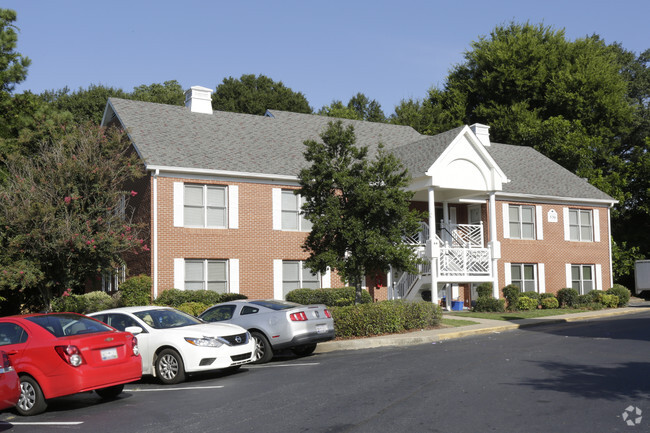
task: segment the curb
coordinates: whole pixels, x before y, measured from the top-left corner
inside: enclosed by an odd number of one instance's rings
[[[325,353],[344,350],[356,350],[383,347],[395,347],[428,344],[472,336],[509,331],[527,327],[574,322],[641,313],[649,310],[645,308],[628,308],[611,311],[603,311],[569,314],[561,316],[549,316],[548,318],[524,319],[507,323],[501,323],[497,320],[483,319],[484,321],[475,325],[470,325],[460,328],[446,328],[382,336],[334,341],[319,343],[314,353]],[[467,317],[468,320],[476,320],[476,318]]]

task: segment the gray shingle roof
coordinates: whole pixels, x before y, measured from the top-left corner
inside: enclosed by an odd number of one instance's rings
[[[333,118],[274,110],[269,111],[270,117],[215,111],[212,115],[192,113],[185,107],[110,98],[109,103],[128,132],[139,154],[149,167],[180,167],[189,169],[225,171],[266,175],[296,176],[306,164],[303,156],[305,139],[317,139]],[[531,148],[494,143],[486,149],[511,181],[502,187],[505,193],[602,200],[613,200],[609,196]],[[379,142],[400,158],[413,177],[421,175],[431,166],[464,127],[457,128],[434,136],[422,136],[411,127],[342,119],[344,123],[354,125],[358,145],[367,146],[373,155]]]

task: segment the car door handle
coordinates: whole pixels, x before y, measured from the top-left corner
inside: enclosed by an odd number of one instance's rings
[[[18,351],[17,350],[13,350],[6,353],[10,356],[19,354],[18,353]]]

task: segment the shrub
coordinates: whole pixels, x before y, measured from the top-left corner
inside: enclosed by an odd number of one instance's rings
[[[117,306],[116,301],[109,295],[102,291],[94,291],[81,295],[71,294],[67,294],[59,298],[54,299],[51,306],[53,312],[73,312],[81,314],[86,314],[107,309],[113,308]]]
[[[631,291],[624,286],[619,284],[613,284],[615,285],[606,292],[609,294],[614,295],[619,298],[618,307],[622,307],[628,304],[631,296]]]
[[[141,275],[129,278],[120,285],[118,290],[120,294],[119,301],[122,306],[139,306],[151,304],[151,295],[152,281],[150,277],[145,275]]]
[[[521,294],[520,288],[515,285],[511,284],[506,286],[501,290],[503,290],[503,294],[507,302],[507,309],[515,309],[517,305],[517,301]]]
[[[540,301],[546,298],[552,298],[557,299],[556,296],[552,293],[540,293],[539,296]]]
[[[162,305],[177,308],[186,303],[201,303],[210,306],[218,303],[231,301],[237,299],[248,299],[245,295],[234,293],[221,293],[205,290],[189,290],[169,289],[163,291],[155,300],[155,305]]]
[[[618,307],[619,301],[619,300],[618,296],[610,294],[602,294],[600,303],[607,308],[614,308]]]
[[[505,312],[505,299],[497,299],[490,297],[479,297],[472,309],[472,311],[479,312]]]
[[[100,311],[117,307],[117,300],[112,297],[108,294],[102,291],[94,291],[82,295],[85,299],[85,305],[84,314]]]
[[[491,298],[493,295],[492,290],[493,292],[493,288],[492,283],[487,282],[479,285],[476,289],[479,298],[483,298],[486,297]]]
[[[570,288],[563,288],[558,291],[557,297],[560,307],[573,308],[577,306],[579,294],[576,289]]]
[[[426,302],[384,301],[381,302],[339,307],[333,307],[329,310],[334,318],[336,337],[360,337],[401,332],[412,329],[420,329],[437,325],[441,318],[441,308],[434,304]]]
[[[539,293],[535,292],[522,292],[524,293],[520,294],[520,297],[523,296],[536,300],[540,300],[541,297]]]
[[[552,296],[550,297],[542,297],[540,301],[543,309],[554,309],[559,307],[559,303],[556,297]]]
[[[579,308],[588,308],[591,303],[593,302],[590,296],[586,295],[579,295],[574,305],[574,307]]]
[[[181,311],[185,312],[193,316],[197,316],[211,306],[211,304],[206,304],[199,302],[187,302],[178,306],[177,309]]]
[[[602,297],[605,293],[604,291],[598,290],[590,290],[586,295],[592,302],[601,303],[602,303]]]
[[[531,310],[536,309],[538,305],[538,301],[537,299],[533,299],[527,296],[520,296],[517,301],[516,308],[519,310]]]
[[[329,307],[340,306],[347,306],[354,305],[356,290],[354,287],[345,287],[342,288],[308,289],[297,289],[290,292],[286,295],[286,300],[304,305],[315,304],[324,304]],[[362,304],[368,303],[372,303],[372,297],[366,290],[362,290]]]

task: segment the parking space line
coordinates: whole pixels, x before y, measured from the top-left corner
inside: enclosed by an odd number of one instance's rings
[[[305,366],[320,365],[320,363],[298,363],[294,364],[271,364],[257,365],[253,366],[251,365],[247,365],[246,368],[255,368],[253,369],[262,368],[283,367]]]
[[[2,423],[6,423],[15,426],[21,425],[38,426],[58,426],[77,425],[84,424],[81,421],[77,422],[20,422],[6,421],[2,421]]]
[[[222,388],[225,386],[198,386],[194,387],[190,387],[170,388],[160,388],[144,389],[140,388],[128,389],[124,389],[125,392],[145,392],[168,391],[188,390],[205,389],[215,389]]]

